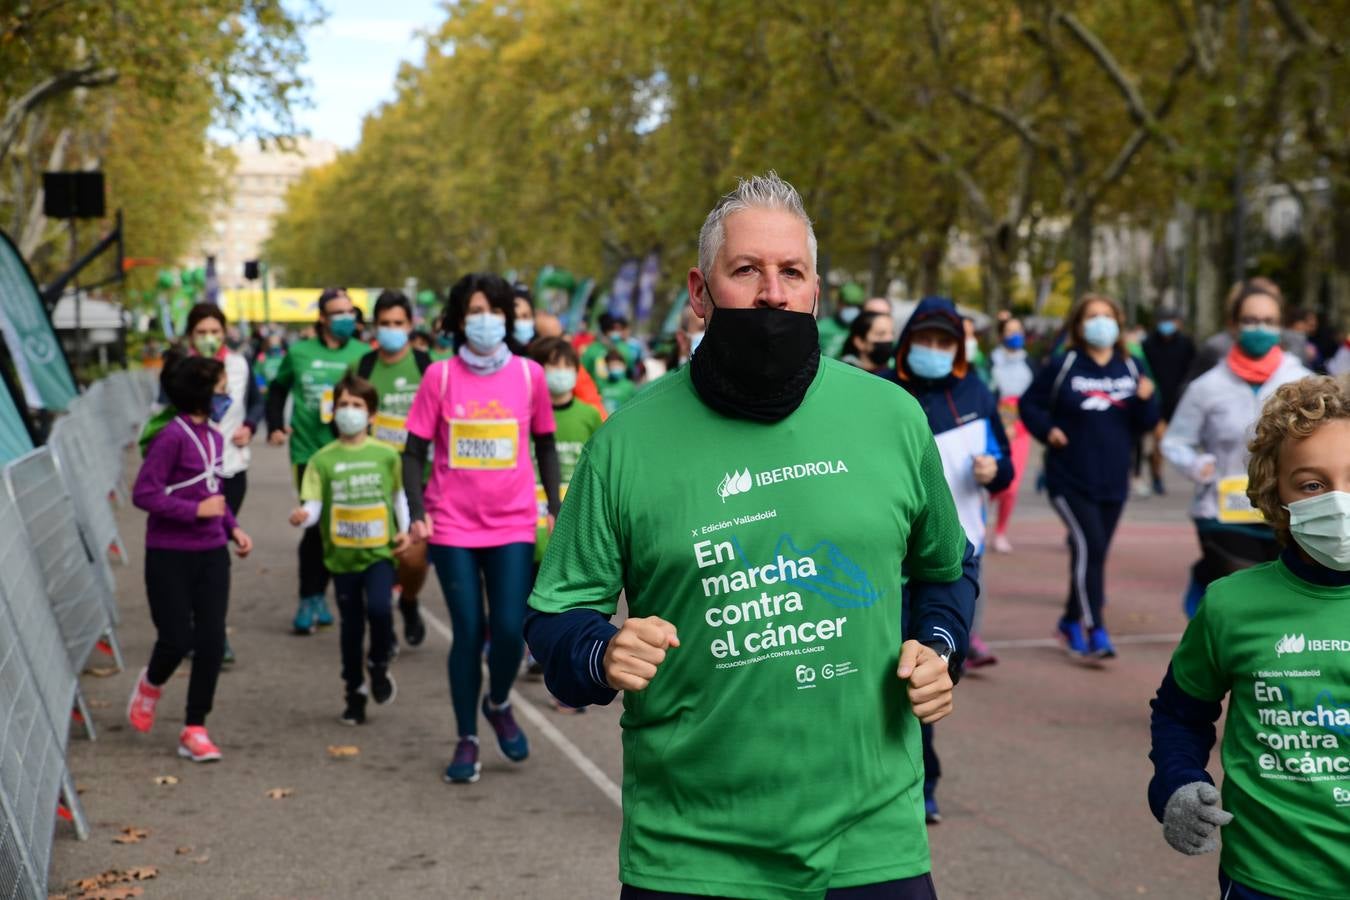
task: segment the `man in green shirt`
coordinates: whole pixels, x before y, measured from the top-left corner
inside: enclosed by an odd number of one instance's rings
[[[843,350],[851,325],[861,312],[865,294],[859,285],[851,282],[841,286],[838,295],[838,307],[833,315],[822,319],[818,323],[819,343],[822,355],[830,359],[838,359]]]
[[[709,214],[700,235],[699,266],[688,273],[691,304],[708,329],[690,364],[637,396],[598,431],[582,453],[531,598],[525,633],[551,691],[566,704],[607,703],[623,689],[624,822],[619,853],[624,897],[699,895],[817,900],[847,888],[874,886],[888,897],[934,898],[924,820],[919,725],[942,718],[952,709],[952,670],[964,652],[976,588],[968,566],[972,560],[925,416],[910,395],[883,380],[821,356],[813,312],[819,292],[813,233],[796,190],[772,174],[743,182]],[[622,591],[629,615],[620,629],[610,623]],[[907,610],[901,599],[906,581],[913,596]]]
[[[334,386],[367,351],[366,345],[352,339],[357,325],[355,307],[344,288],[326,288],[317,300],[319,317],[316,337],[294,343],[285,355],[270,386],[267,401],[267,418],[270,445],[280,446],[288,441],[297,491],[310,458],[333,439]],[[299,546],[299,606],[292,625],[296,634],[311,634],[318,625],[329,626],[334,621],[325,599],[329,578],[324,566],[321,536],[315,527],[306,528]],[[285,399],[294,392],[294,400],[289,427],[285,424]]]
[[[406,420],[424,373],[432,361],[428,354],[409,345],[413,319],[411,302],[401,292],[386,290],[378,297],[373,310],[378,347],[361,358],[353,370],[378,390],[378,409],[372,419],[373,437],[394,447],[400,454],[404,451],[407,439]],[[419,596],[426,580],[428,568],[425,543],[416,543],[398,559],[399,610],[404,622],[405,639],[410,646],[419,646],[425,638],[426,630],[420,613]]]

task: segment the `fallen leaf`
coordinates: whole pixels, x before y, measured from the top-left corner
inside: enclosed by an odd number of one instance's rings
[[[126,826],[119,835],[113,838],[113,842],[121,844],[134,844],[140,842],[150,835],[149,830],[130,826]]]
[[[155,784],[163,786],[166,785],[177,785],[180,780],[177,776],[171,775],[161,775],[155,777],[154,780]]]
[[[209,852],[201,855],[197,857],[194,857],[191,861],[196,864],[203,864],[208,862],[211,858]]]
[[[189,854],[195,849],[191,846],[181,846],[175,849],[175,854],[180,856]]]
[[[149,880],[157,877],[160,871],[156,866],[146,866],[134,867],[126,870],[125,875],[132,880],[139,881]]]
[[[360,751],[359,747],[351,745],[328,745],[327,752],[330,757],[339,759],[355,757],[359,755]]]
[[[69,900],[68,895],[66,894],[49,894],[47,900]]]
[[[142,888],[137,886],[116,885],[98,889],[81,894],[79,900],[129,900],[142,896],[144,892]]]
[[[105,678],[119,673],[120,670],[113,664],[108,666],[90,666],[85,669],[85,673],[92,676],[100,678]]]
[[[295,789],[278,787],[278,788],[269,789],[265,794],[267,798],[277,800],[287,798],[293,795]]]

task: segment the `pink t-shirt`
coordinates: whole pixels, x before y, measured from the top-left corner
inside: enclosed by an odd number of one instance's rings
[[[408,432],[433,443],[433,470],[425,492],[425,506],[433,525],[432,544],[475,548],[536,541],[537,506],[530,439],[532,434],[550,434],[557,429],[542,367],[532,360],[513,356],[502,369],[488,376],[474,374],[458,357],[432,364],[425,373],[407,419]]]

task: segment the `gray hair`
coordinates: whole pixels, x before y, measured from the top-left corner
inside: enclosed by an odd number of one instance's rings
[[[725,236],[725,220],[733,213],[748,209],[775,209],[787,211],[801,220],[806,227],[808,245],[813,271],[816,267],[817,243],[811,221],[806,212],[800,195],[792,185],[779,177],[775,171],[771,170],[765,174],[738,180],[737,188],[723,197],[708,214],[700,230],[698,264],[700,271],[707,277],[724,242]]]

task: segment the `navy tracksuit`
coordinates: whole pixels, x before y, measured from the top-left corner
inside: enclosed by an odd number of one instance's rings
[[[1116,352],[1103,367],[1079,350],[1053,357],[1038,373],[1020,401],[1020,415],[1030,434],[1045,444],[1052,428],[1059,428],[1069,440],[1064,448],[1047,448],[1045,459],[1046,486],[1052,505],[1070,532],[1071,574],[1065,620],[1081,622],[1086,629],[1103,626],[1104,574],[1107,552],[1127,495],[1132,448],[1136,437],[1152,429],[1160,417],[1157,393],[1144,402],[1138,396],[1139,371],[1133,360]]]

